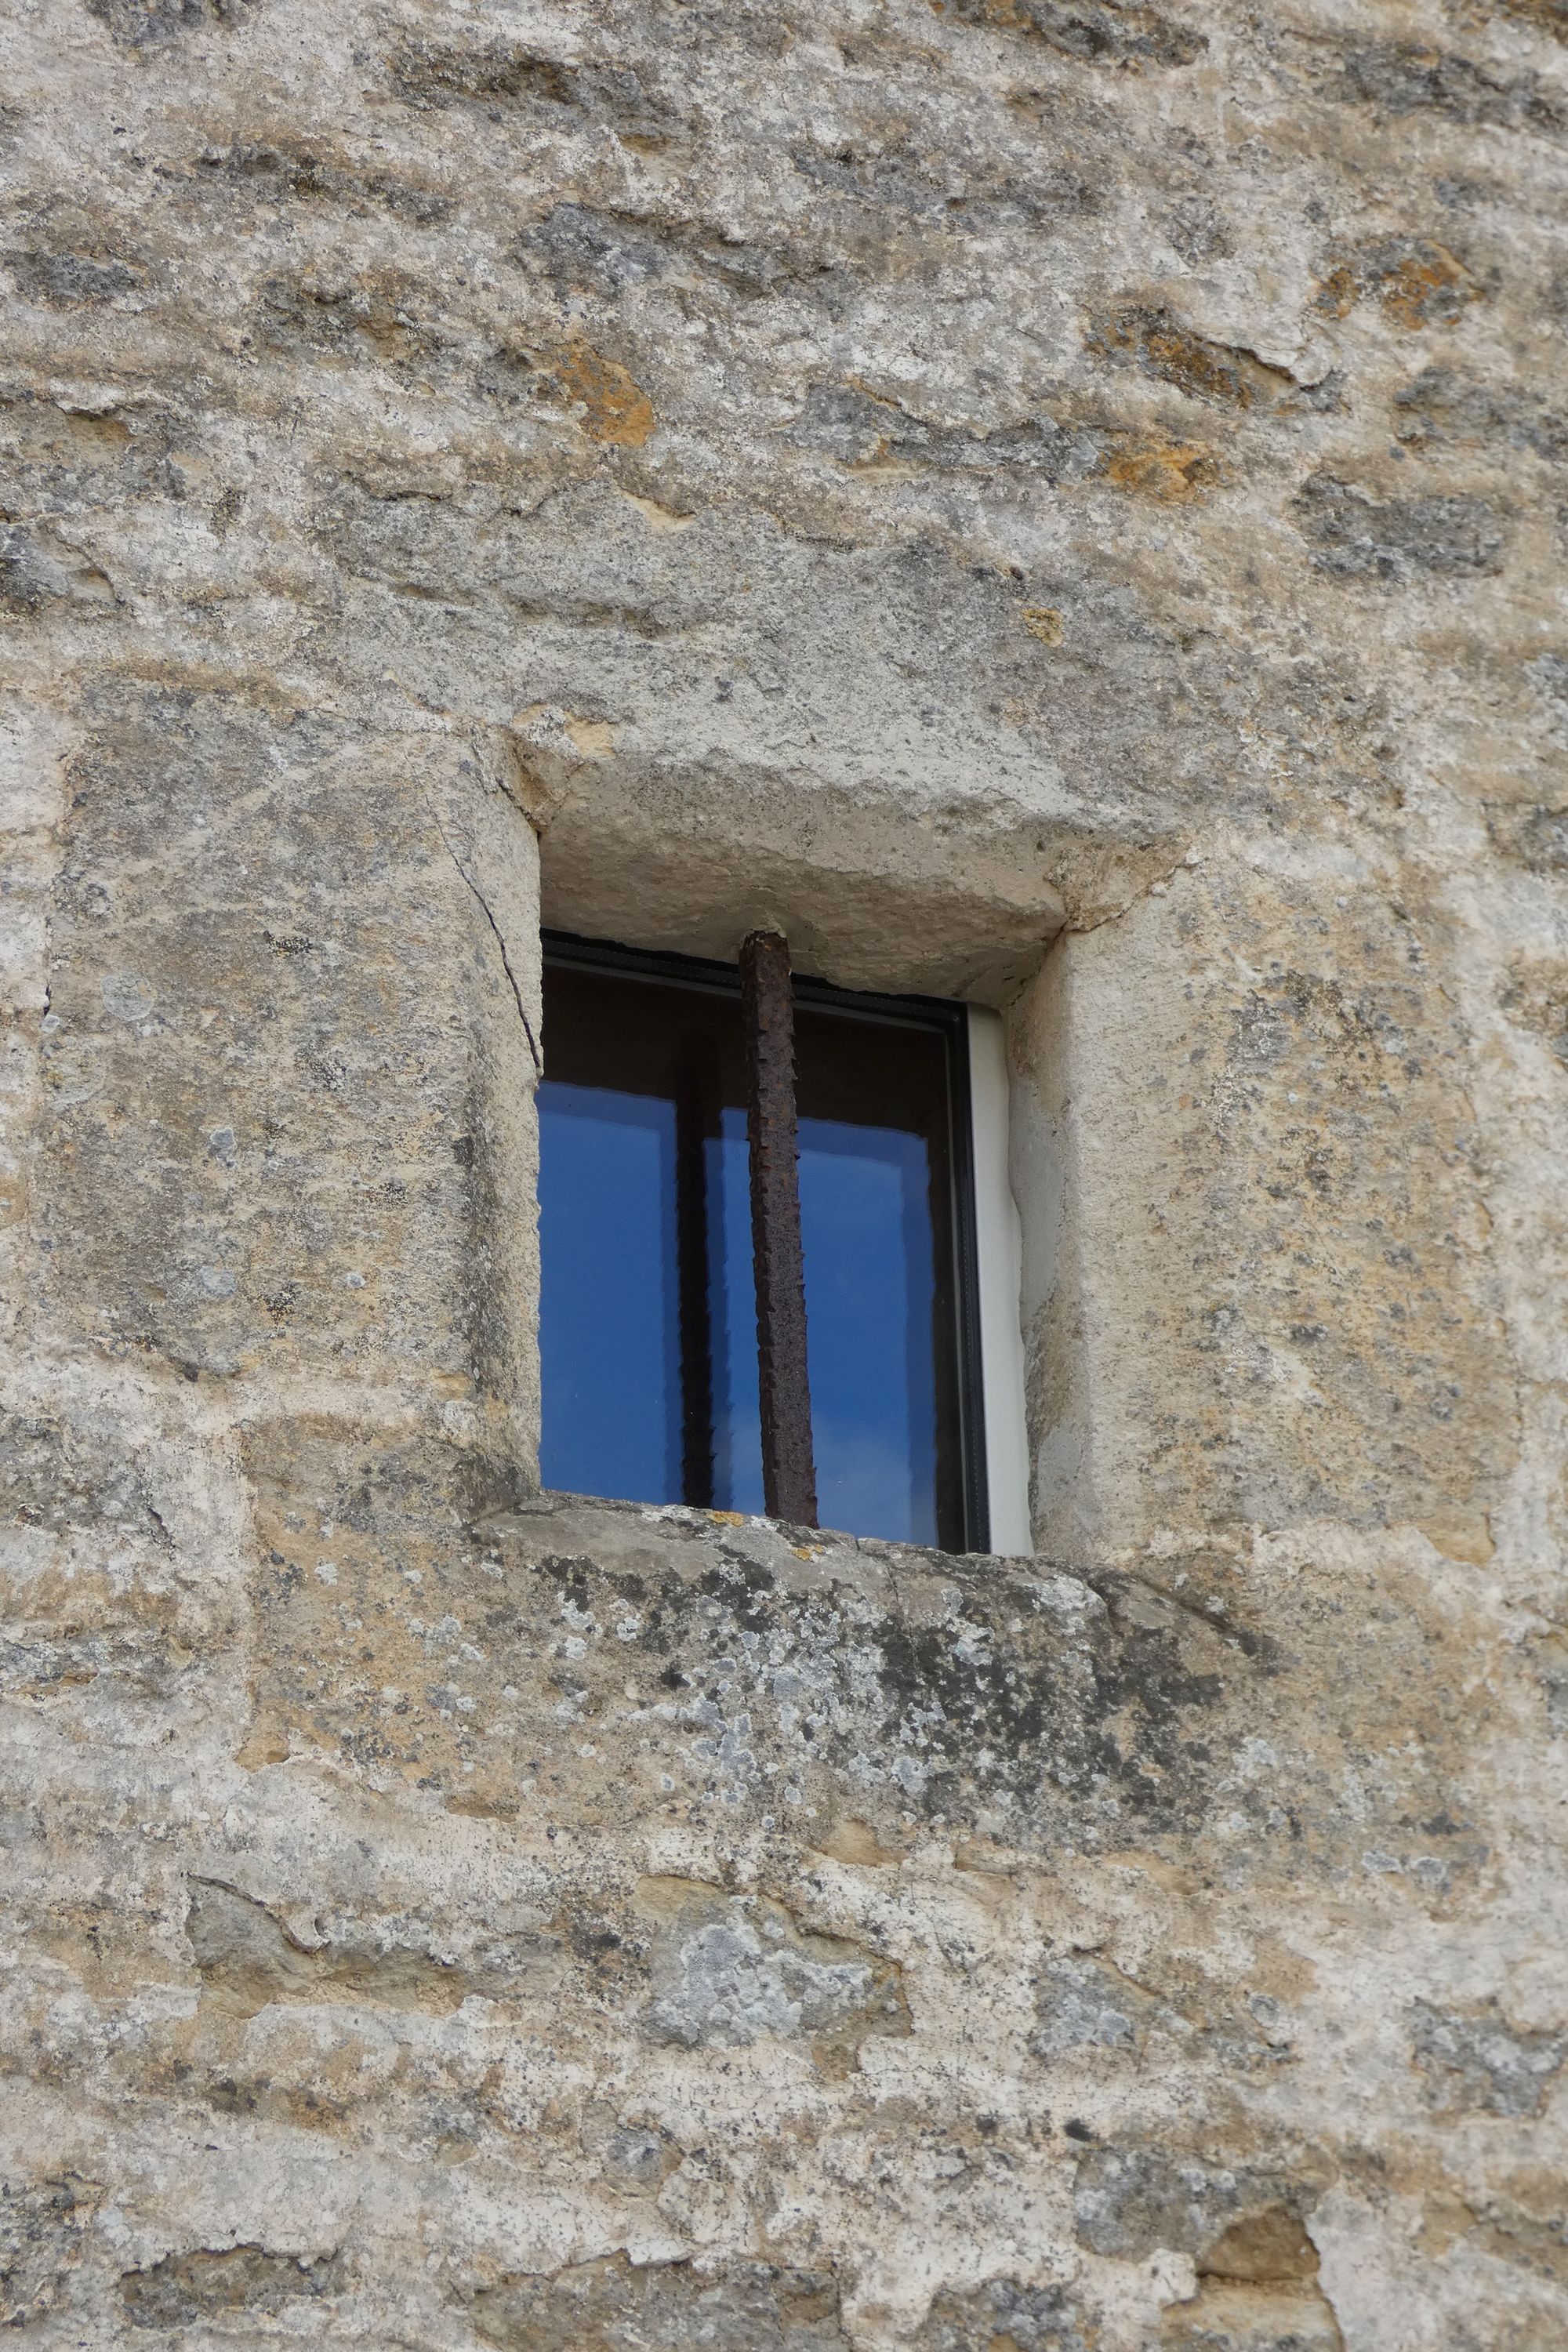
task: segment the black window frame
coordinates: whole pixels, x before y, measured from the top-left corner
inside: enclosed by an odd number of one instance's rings
[[[955,1291],[953,1319],[956,1348],[957,1441],[964,1553],[985,1553],[990,1540],[968,1007],[952,1000],[853,990],[796,971],[792,983],[796,1004],[816,1012],[932,1030],[943,1038],[948,1058],[948,1138],[952,1231],[950,1237]],[[542,961],[626,979],[664,982],[741,999],[740,965],[671,950],[639,949],[551,929],[541,929]],[[544,1076],[548,1078],[549,1036],[543,1036]]]

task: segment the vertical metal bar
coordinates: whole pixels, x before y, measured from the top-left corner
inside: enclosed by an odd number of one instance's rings
[[[681,1499],[690,1506],[711,1507],[714,1497],[713,1377],[706,1149],[710,1122],[706,1092],[697,1073],[686,1070],[678,1080],[675,1098],[676,1128],[677,1280],[682,1429]]]
[[[764,1502],[769,1516],[810,1528],[817,1524],[806,1343],[805,1299],[799,1192],[793,997],[788,941],[777,931],[756,931],[743,940],[740,959],[747,1055],[750,1182],[757,1313]]]

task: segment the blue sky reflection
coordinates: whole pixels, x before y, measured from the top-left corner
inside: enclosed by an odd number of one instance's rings
[[[544,1389],[542,1476],[553,1487],[654,1501],[680,1498],[682,1405],[676,1277],[675,1105],[660,1097],[547,1081],[541,1090],[542,1342]],[[935,1382],[933,1366],[934,1262],[927,1144],[922,1137],[886,1126],[806,1118],[801,1121],[801,1190],[819,1516],[824,1526],[930,1544],[937,1540]],[[763,1509],[755,1328],[744,1111],[728,1108],[706,1146],[715,1505],[749,1513]]]

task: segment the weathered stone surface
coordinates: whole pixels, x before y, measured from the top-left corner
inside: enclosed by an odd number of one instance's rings
[[[515,2278],[481,2292],[472,2307],[476,2331],[485,2343],[535,2352],[573,2352],[590,2343],[614,2352],[645,2346],[675,2352],[695,2343],[711,2345],[724,2352],[835,2352],[847,2342],[839,2325],[837,2294],[830,2277],[755,2264],[742,2264],[717,2277],[678,2263],[652,2264],[638,2270],[618,2256],[542,2279]]]
[[[1568,2055],[1568,2037],[1544,2032],[1511,2032],[1494,2003],[1480,2013],[1468,2016],[1436,2012],[1426,2003],[1417,2003],[1412,2015],[1412,2042],[1416,2063],[1428,2078],[1428,2095],[1434,2105],[1445,2108],[1479,2107],[1507,2116],[1539,2113],[1542,2097]]]
[[[805,7],[430,0],[24,0],[7,22],[0,388],[0,1732],[5,1908],[0,2032],[0,2317],[38,2347],[713,2346],[737,2352],[1555,2352],[1568,2336],[1562,1808],[1568,1761],[1563,1121],[1568,1080],[1564,323],[1568,56],[1559,0],[809,0]],[[758,919],[784,921],[804,965],[847,983],[973,996],[1007,1013],[1037,1552],[1003,1562],[537,1492],[533,1169],[540,919],[572,929],[721,955]]]
[[[81,2259],[81,2231],[95,2201],[92,2190],[79,2179],[46,2176],[30,2182],[0,2186],[0,2324],[19,2330],[30,2328],[55,2309],[69,2284],[69,2274]]]
[[[248,2319],[277,2316],[295,2297],[318,2297],[331,2291],[334,2266],[327,2262],[300,2263],[251,2245],[214,2252],[201,2251],[179,2257],[170,2257],[146,2270],[126,2273],[120,2283],[127,2318],[133,2328],[171,2328],[212,2322],[232,2315]]]
[[[810,2038],[816,2045],[853,2047],[868,2032],[909,2032],[909,2016],[899,1990],[897,1971],[845,1939],[802,1935],[782,1906],[751,1896],[727,1897],[693,1881],[657,1879],[641,1882],[633,1898],[637,1916],[656,1922],[649,1956],[651,1996],[642,2016],[647,2039],[685,2048],[745,2046],[765,2038]]]
[[[1317,542],[1319,565],[1332,576],[1403,580],[1420,571],[1449,575],[1497,571],[1505,538],[1500,520],[1485,500],[1470,496],[1436,496],[1416,499],[1377,500],[1356,485],[1316,476],[1304,486],[1299,501],[1307,534]]]
[[[1021,2287],[1012,2280],[997,2279],[966,2294],[947,2291],[937,2295],[914,2341],[921,2352],[987,2352],[998,2344],[1016,2346],[1018,2352],[1088,2352],[1090,2339],[1082,2333],[1075,2297],[1061,2286]]]

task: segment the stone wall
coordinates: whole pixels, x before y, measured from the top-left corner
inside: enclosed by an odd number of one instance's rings
[[[340,2346],[446,2352],[1554,2352],[1568,2336],[1563,1349],[1568,447],[1568,20],[1557,0],[885,0],[767,6],[488,0],[14,0],[0,113],[5,1062],[0,1108],[5,1897],[0,2315],[41,2347]],[[829,978],[998,1003],[1013,1055],[1037,1559],[963,1560],[713,1516],[539,1495],[532,1199],[540,918],[593,933],[723,954],[763,916]]]

